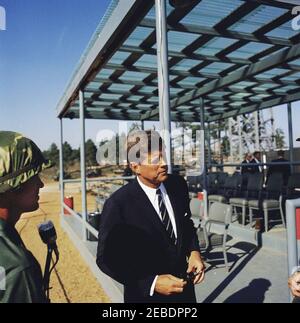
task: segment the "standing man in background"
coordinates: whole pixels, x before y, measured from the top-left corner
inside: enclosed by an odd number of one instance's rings
[[[242,163],[244,166],[241,167],[241,174],[248,174],[252,172],[251,163],[251,162],[253,158],[251,154],[246,152],[245,157]]]
[[[291,173],[291,169],[290,165],[270,165],[268,169],[267,177],[268,179],[270,175],[274,173],[278,173],[282,174],[283,179],[285,187],[287,185],[289,177]],[[277,163],[288,162],[288,160],[284,158],[284,154],[285,155],[283,150],[279,150],[277,153],[278,157],[277,159],[272,160],[272,163]]]
[[[253,158],[251,162],[252,166],[251,165],[252,173],[262,173],[263,171],[263,167],[258,165],[254,165],[256,164],[260,164],[261,162],[261,153],[259,151],[255,151],[253,154]]]

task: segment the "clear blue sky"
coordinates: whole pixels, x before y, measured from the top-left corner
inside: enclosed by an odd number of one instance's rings
[[[109,5],[110,0],[0,0],[0,5],[6,9],[7,19],[7,31],[0,31],[0,129],[18,131],[35,140],[42,149],[47,149],[52,142],[59,142],[59,125],[55,109],[78,62],[92,35]],[[115,131],[117,127],[117,121],[87,121],[87,138],[96,139],[97,130],[110,128]],[[78,147],[80,142],[78,121],[65,121],[65,140],[69,141],[73,147]],[[276,126],[287,130],[286,112],[276,108],[275,117]],[[300,118],[299,103],[294,106],[294,128],[295,136],[300,136],[298,122]]]
[[[19,131],[34,139],[42,149],[47,149],[52,142],[59,143],[59,125],[55,109],[58,102],[80,58],[111,0],[0,0],[0,5],[6,9],[7,19],[7,31],[0,31],[0,129]],[[79,136],[73,132],[76,121],[66,123],[66,138],[74,147],[79,145]],[[87,137],[95,138],[94,133],[87,129]],[[96,125],[92,125],[93,130]]]

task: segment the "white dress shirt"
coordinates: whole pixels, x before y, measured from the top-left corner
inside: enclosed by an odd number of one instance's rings
[[[158,197],[156,192],[158,188],[159,189],[160,189],[162,194],[162,198],[166,206],[171,222],[176,239],[177,237],[177,231],[175,218],[173,209],[169,198],[167,192],[163,183],[157,188],[153,188],[149,187],[142,183],[138,176],[137,175],[137,180],[139,184],[147,196],[159,217],[162,221],[162,217],[160,213],[158,201]],[[150,296],[153,296],[156,283],[158,276],[159,275],[157,275],[154,280],[151,287],[150,292]]]

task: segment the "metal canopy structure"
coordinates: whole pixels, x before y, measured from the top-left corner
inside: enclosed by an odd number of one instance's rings
[[[91,268],[110,295],[116,288],[110,280],[98,270],[93,257],[86,256],[88,232],[97,238],[98,232],[88,223],[87,188],[85,150],[85,119],[135,120],[160,120],[160,131],[166,145],[166,154],[169,170],[172,171],[171,121],[201,122],[201,131],[200,154],[203,178],[204,214],[208,215],[207,190],[207,178],[208,164],[206,159],[205,140],[210,148],[209,123],[286,103],[287,107],[289,129],[290,165],[300,164],[293,161],[293,139],[291,102],[300,100],[300,32],[292,28],[294,20],[293,9],[296,5],[300,5],[300,0],[112,0],[110,6],[81,59],[70,82],[57,107],[57,114],[60,120],[60,167],[61,223],[80,250],[85,250],[82,254],[90,262],[92,258]],[[80,150],[81,180],[64,180],[63,153],[63,122],[65,118],[80,118],[81,145]],[[65,185],[72,182],[81,182],[81,216],[65,204]],[[81,235],[69,224],[74,220],[81,224]],[[70,223],[64,217],[65,208],[74,216]],[[256,141],[259,145],[258,121],[256,122]],[[111,180],[103,178],[95,181]],[[176,7],[176,3],[183,6]]]
[[[292,21],[295,17],[291,11],[299,1],[291,0],[263,1],[255,0],[191,0],[189,6],[175,8],[167,3],[168,53],[171,121],[200,121],[199,97],[205,101],[205,121],[210,122],[290,102],[300,100],[300,31],[293,30]],[[158,93],[155,5],[154,0],[113,0],[104,21],[98,29],[80,63],[57,108],[59,118],[79,118],[80,105],[79,100],[79,91],[84,91],[85,118],[125,120],[159,120]]]

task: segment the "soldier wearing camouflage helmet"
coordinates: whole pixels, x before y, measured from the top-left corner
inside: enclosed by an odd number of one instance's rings
[[[0,289],[0,303],[36,303],[47,302],[43,288],[42,273],[39,264],[32,254],[27,250],[18,232],[16,231],[15,226],[23,213],[30,212],[37,210],[39,206],[39,191],[44,185],[39,176],[39,174],[42,170],[51,166],[49,162],[44,158],[39,148],[30,140],[19,134],[14,132],[0,131],[0,251],[0,268],[4,269],[5,273],[5,288]]]

